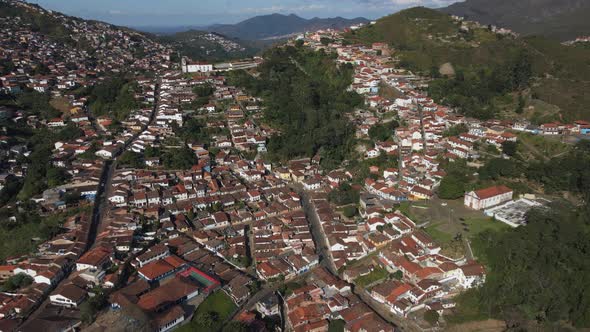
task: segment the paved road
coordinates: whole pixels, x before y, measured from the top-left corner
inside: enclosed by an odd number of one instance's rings
[[[106,227],[102,222],[105,214],[109,207],[106,198],[111,185],[112,178],[117,164],[116,158],[122,154],[125,150],[140,134],[144,130],[154,121],[158,103],[159,91],[159,84],[156,84],[155,94],[156,98],[150,119],[147,125],[139,132],[134,135],[125,143],[124,148],[118,151],[112,160],[105,160],[95,198],[93,210],[91,218],[91,224],[85,250],[82,254],[92,248],[95,244],[97,234]],[[27,323],[38,317],[50,303],[49,299],[47,296],[39,307],[28,316],[21,327],[22,331],[27,331]],[[66,272],[63,278],[55,285],[54,289],[57,289],[61,284],[67,280],[72,270]]]
[[[333,258],[329,249],[327,238],[313,204],[307,192],[301,188],[295,187],[292,188],[295,189],[302,198],[303,209],[307,218],[310,222],[310,227],[313,239],[316,245],[316,251],[320,259],[320,264],[328,269],[333,275],[338,275],[337,269],[334,263]]]

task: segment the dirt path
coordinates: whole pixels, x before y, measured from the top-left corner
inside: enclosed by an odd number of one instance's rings
[[[458,332],[473,332],[477,331],[486,332],[498,332],[506,330],[506,325],[503,321],[488,319],[490,320],[471,322],[465,323],[448,327],[445,331]]]

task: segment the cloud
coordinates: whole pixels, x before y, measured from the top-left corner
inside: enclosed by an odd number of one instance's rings
[[[415,6],[440,7],[448,5],[458,1],[459,0],[354,0],[362,4],[377,8],[399,8]]]

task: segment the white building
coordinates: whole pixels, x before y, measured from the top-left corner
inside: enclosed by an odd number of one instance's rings
[[[183,57],[181,61],[181,65],[183,73],[198,73],[196,72],[207,73],[213,71],[213,65],[211,64],[200,62],[189,62],[187,58]]]
[[[466,193],[464,199],[464,205],[470,208],[477,210],[485,209],[489,207],[497,205],[507,201],[512,200],[513,195],[513,191],[509,188],[503,185],[499,186],[496,186],[483,189]]]

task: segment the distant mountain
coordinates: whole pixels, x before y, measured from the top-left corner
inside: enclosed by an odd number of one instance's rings
[[[370,22],[364,18],[345,19],[341,17],[329,18],[319,18],[305,19],[293,14],[289,15],[276,14],[257,16],[235,24],[212,25],[206,29],[223,35],[244,40],[267,40],[276,39],[307,31],[313,31],[328,28],[342,29],[360,23],[365,23]]]
[[[492,24],[508,28],[525,35],[541,35],[562,40],[570,40],[576,37],[590,34],[590,1],[585,0],[468,0],[463,2],[458,2],[440,10],[446,13],[464,17],[470,20],[477,21],[483,24]]]
[[[178,33],[185,32],[191,30],[205,30],[207,26],[199,25],[179,25],[177,26],[132,26],[133,29],[144,32],[162,36],[165,35],[172,35]]]

